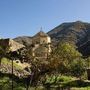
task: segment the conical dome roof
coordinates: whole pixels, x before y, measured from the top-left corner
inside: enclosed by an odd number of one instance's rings
[[[38,32],[35,36],[35,37],[38,36],[45,37],[49,37],[48,34],[47,34],[42,31]]]

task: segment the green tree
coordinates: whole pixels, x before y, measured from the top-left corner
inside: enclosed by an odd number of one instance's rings
[[[71,59],[74,59],[78,57],[79,57],[83,56],[77,51],[75,46],[72,44],[66,42],[64,43],[60,43],[57,48],[56,51],[57,55],[59,55],[59,57],[65,60],[66,59],[70,60],[69,61],[69,62],[73,60]]]
[[[50,63],[51,65],[50,66],[56,69],[57,70],[58,70],[62,73],[68,72],[70,67],[70,63],[75,59],[77,58],[81,58],[82,55],[77,51],[75,46],[67,42],[61,42],[63,43],[59,43],[55,50],[52,52],[50,59]]]
[[[86,57],[86,62],[87,68],[90,68],[90,57],[88,57],[87,59]]]
[[[71,64],[70,65],[70,70],[72,75],[77,77],[81,78],[81,76],[85,73],[86,67],[85,60],[80,58],[76,58],[78,59],[73,60]]]

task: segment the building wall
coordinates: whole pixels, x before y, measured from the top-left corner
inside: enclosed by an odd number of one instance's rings
[[[46,44],[51,43],[51,41],[50,37],[41,37],[37,36],[39,37],[34,37],[32,41],[32,43],[37,44]]]
[[[46,58],[51,51],[51,45],[50,47],[51,39],[49,36],[35,36],[32,41],[32,42],[34,45],[34,47],[32,49],[32,55],[39,58],[39,57],[43,57]]]
[[[0,45],[3,49],[4,47],[4,50],[16,51],[21,48],[25,47],[25,46],[16,42],[11,39],[1,39],[0,41]]]

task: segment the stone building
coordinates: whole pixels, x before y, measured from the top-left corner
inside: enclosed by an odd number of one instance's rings
[[[23,52],[23,49],[28,52],[29,51],[30,51],[30,55],[36,58],[47,58],[48,56],[49,54],[50,56],[51,50],[51,38],[47,35],[49,34],[47,34],[42,31],[38,32],[35,36],[32,37],[32,42],[31,46],[27,47],[26,47],[23,45],[13,40],[8,38],[9,39],[0,39],[0,45],[3,49],[4,48],[5,51],[9,50],[11,52],[17,52],[18,51]]]
[[[9,50],[9,51],[13,52],[18,50],[26,46],[23,46],[25,45],[19,44],[19,43],[14,41],[14,40],[8,38],[6,39],[0,39],[0,45],[3,49],[4,48],[5,51]]]
[[[50,54],[51,50],[51,39],[47,34],[42,31],[41,31],[35,35],[32,40],[32,46],[33,44],[32,51],[32,55],[36,57],[37,58],[48,58],[46,57]]]

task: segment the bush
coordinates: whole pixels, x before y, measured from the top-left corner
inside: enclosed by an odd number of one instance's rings
[[[70,70],[72,75],[78,77],[80,77],[84,75],[86,68],[85,61],[82,59],[76,59],[72,61],[70,65]]]

